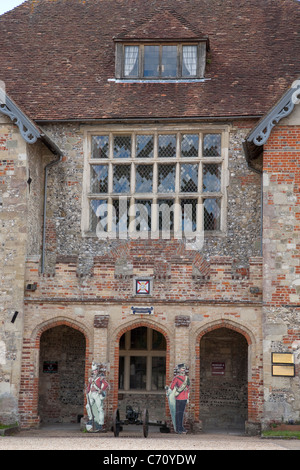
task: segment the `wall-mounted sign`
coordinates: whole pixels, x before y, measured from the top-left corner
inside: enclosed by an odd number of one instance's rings
[[[58,371],[58,362],[56,361],[44,361],[43,364],[43,373],[57,373]]]
[[[294,357],[293,353],[272,353],[272,376],[290,377],[294,377],[295,376],[295,372]]]
[[[213,376],[216,376],[225,375],[225,363],[223,362],[212,362],[211,365],[211,371]]]
[[[154,308],[152,307],[146,307],[139,306],[135,307],[131,307],[131,313],[134,314],[143,314],[150,315],[154,313]]]
[[[272,376],[290,377],[294,377],[295,375],[295,368],[294,364],[290,365],[272,365]]]
[[[136,284],[135,291],[136,295],[150,295],[151,291],[151,287],[150,280],[148,279],[136,279]]]
[[[272,353],[272,363],[275,364],[294,364],[294,357],[293,353]]]

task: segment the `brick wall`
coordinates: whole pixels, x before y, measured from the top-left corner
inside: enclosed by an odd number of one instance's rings
[[[265,406],[265,423],[295,420],[300,420],[300,388],[298,383],[300,356],[300,246],[300,129],[300,115],[297,105],[291,117],[282,121],[278,126],[274,128],[264,149],[264,267],[263,271],[264,329],[265,354],[264,359],[265,374],[264,379],[266,401]],[[296,378],[272,377],[271,368],[271,352],[294,352]]]
[[[254,390],[250,393],[249,410],[253,399],[256,403],[255,410],[250,410],[249,421],[255,421],[260,417],[261,405],[258,398],[261,391],[261,378],[257,371],[260,365],[261,353],[261,301],[262,269],[261,258],[254,258],[249,261],[249,270],[238,276],[231,257],[212,257],[210,262],[204,261],[198,253],[184,249],[183,242],[177,240],[161,241],[137,240],[123,243],[117,250],[113,249],[104,256],[95,257],[90,270],[84,277],[79,272],[79,261],[77,256],[59,256],[54,275],[39,273],[37,259],[28,259],[26,283],[36,283],[38,289],[26,292],[25,306],[26,310],[24,336],[32,340],[31,361],[39,344],[33,340],[33,333],[39,335],[41,325],[51,328],[60,317],[69,325],[76,324],[76,328],[81,327],[90,341],[91,348],[87,357],[86,370],[90,367],[91,357],[108,365],[108,376],[111,386],[106,405],[107,421],[111,420],[115,409],[124,404],[118,398],[119,339],[124,332],[139,326],[147,326],[161,332],[167,340],[167,351],[166,384],[170,383],[176,363],[187,362],[190,366],[190,376],[192,383],[191,400],[186,413],[187,426],[191,429],[201,426],[201,415],[199,411],[199,366],[198,357],[201,334],[212,323],[216,327],[237,328],[240,334],[252,338],[248,343],[252,350],[252,361],[249,365],[249,374]],[[133,278],[146,275],[153,279],[153,297],[140,299],[134,295]],[[132,305],[146,305],[155,307],[152,315],[132,315]],[[161,419],[171,422],[166,400],[162,400],[164,413]],[[168,274],[164,274],[159,268],[163,259],[167,262]],[[31,418],[24,412],[23,425],[28,426]],[[150,409],[150,419],[158,419],[156,411]],[[152,407],[153,397],[149,395],[146,401],[148,406]],[[36,403],[34,415],[38,421],[38,407]],[[142,409],[142,401],[135,397],[135,403],[140,403]],[[21,394],[27,395],[25,388]]]
[[[20,377],[20,366],[22,342],[24,282],[26,248],[27,222],[27,207],[26,203],[27,189],[26,181],[27,171],[26,145],[19,133],[17,127],[13,125],[9,119],[0,114],[0,258],[0,423],[9,424],[18,421],[18,397]]]

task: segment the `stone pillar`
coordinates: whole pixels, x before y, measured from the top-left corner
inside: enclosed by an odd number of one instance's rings
[[[108,359],[107,355],[108,337],[108,331],[109,315],[102,314],[100,315],[95,315],[94,320],[94,355],[93,360],[98,363],[102,363],[106,364]]]

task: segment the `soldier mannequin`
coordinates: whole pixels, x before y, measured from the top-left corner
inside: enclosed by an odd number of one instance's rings
[[[174,377],[172,382],[170,386],[171,391],[175,389],[175,400],[176,404],[175,419],[175,429],[178,434],[187,433],[187,431],[183,426],[183,421],[186,404],[189,398],[189,389],[190,381],[186,373],[186,368],[185,364],[180,364],[177,366],[178,374]]]
[[[109,384],[105,379],[105,376],[103,372],[101,374],[97,364],[93,363],[92,366],[92,376],[90,377],[88,385],[86,390],[87,394],[87,403],[86,407],[89,419],[86,427],[89,432],[92,428],[97,431],[101,430],[104,423],[104,401]]]

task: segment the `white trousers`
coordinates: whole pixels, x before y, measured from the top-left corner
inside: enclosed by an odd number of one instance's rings
[[[101,394],[97,392],[89,392],[88,397],[89,399],[86,406],[87,411],[89,419],[91,421],[93,417],[91,409],[95,403],[98,411],[99,419],[99,421],[95,415],[95,421],[96,421],[101,425],[105,424],[104,423],[104,413],[103,402],[105,397]]]

